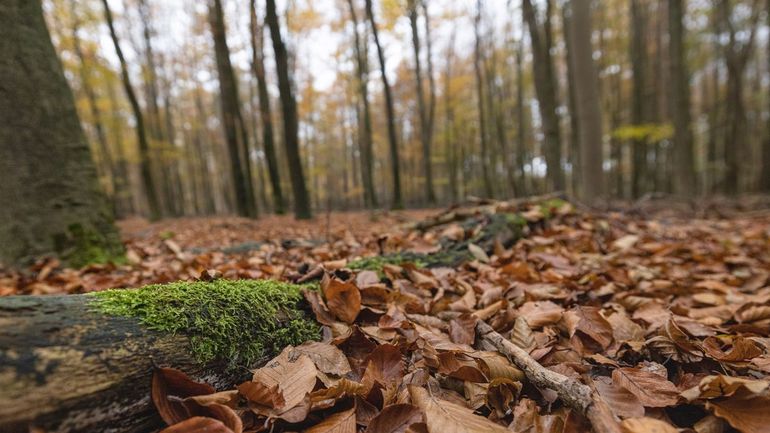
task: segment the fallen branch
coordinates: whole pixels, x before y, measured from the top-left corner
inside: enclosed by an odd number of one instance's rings
[[[518,367],[524,372],[528,380],[539,387],[553,390],[566,405],[584,415],[591,423],[596,433],[621,433],[620,426],[607,404],[599,394],[583,383],[548,369],[544,367],[531,357],[528,353],[505,338],[484,321],[478,320],[476,326],[476,331],[479,338],[495,347],[500,353],[506,356]]]

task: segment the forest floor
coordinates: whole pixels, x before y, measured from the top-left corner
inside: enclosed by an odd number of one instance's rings
[[[496,247],[491,255],[472,250],[475,259],[454,268],[420,268],[409,265],[386,265],[376,271],[340,272],[321,283],[322,295],[307,296],[319,323],[325,325],[324,341],[287,349],[236,390],[202,397],[215,391],[166,369],[157,371],[153,397],[164,419],[174,421],[201,414],[167,430],[172,433],[210,427],[219,432],[265,431],[356,432],[365,428],[371,433],[414,432],[536,432],[587,431],[589,421],[563,404],[565,395],[533,384],[528,371],[478,330],[477,321],[488,324],[543,368],[594,388],[621,421],[623,432],[676,432],[679,427],[701,432],[737,430],[750,433],[770,431],[770,290],[770,211],[739,206],[690,208],[658,203],[600,212],[565,207],[546,217],[534,207],[523,211],[529,221],[543,220],[511,248]],[[139,221],[121,221],[130,263],[119,266],[93,266],[79,270],[61,269],[55,261],[41,262],[28,272],[0,275],[0,294],[68,293],[200,277],[295,279],[320,265],[330,272],[344,268],[350,259],[396,251],[436,252],[441,238],[461,239],[470,235],[455,222],[420,231],[408,229],[407,224],[437,214],[434,210],[379,213],[334,213],[299,223],[288,217],[266,217],[254,222],[236,218],[181,219],[149,224]],[[189,402],[186,406],[158,401]]]

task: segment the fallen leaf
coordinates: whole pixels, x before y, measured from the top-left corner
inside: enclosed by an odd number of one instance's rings
[[[190,417],[190,413],[181,401],[184,398],[209,394],[213,394],[216,390],[207,384],[195,382],[184,373],[178,370],[170,368],[158,368],[153,371],[151,393],[152,400],[161,417],[169,426],[180,422]]]
[[[358,288],[353,284],[349,282],[343,282],[336,278],[326,275],[321,283],[321,287],[324,294],[329,311],[340,320],[351,325],[361,309],[361,294]]]
[[[408,389],[413,404],[423,410],[425,414],[426,422],[429,433],[506,433],[509,431],[504,427],[478,415],[474,414],[472,410],[447,401],[439,399],[431,395],[426,389],[412,385]]]
[[[164,429],[159,433],[233,433],[233,431],[220,421],[212,418],[202,417],[193,417]]]
[[[327,374],[331,374],[339,376],[343,376],[351,371],[351,367],[345,354],[338,348],[332,345],[325,343],[309,341],[295,348],[295,351],[307,355],[314,363],[319,371]]]
[[[654,418],[646,417],[642,417],[640,418],[630,418],[622,421],[621,426],[623,433],[677,433],[680,431],[673,426],[663,421]]]
[[[614,383],[624,388],[636,396],[644,407],[666,407],[676,404],[679,392],[674,384],[657,374],[635,367],[633,368],[619,368],[612,371],[612,378]]]
[[[365,433],[404,433],[412,424],[425,422],[422,410],[416,406],[411,404],[395,404],[383,408],[381,412],[370,421]]]
[[[594,382],[598,394],[606,401],[613,413],[620,418],[636,418],[643,417],[645,413],[644,407],[636,396],[626,389],[615,384],[608,377],[598,377]]]
[[[281,354],[269,362],[263,367],[255,371],[252,381],[240,385],[238,389],[249,401],[281,411],[286,411],[298,405],[315,387],[317,371],[314,363],[307,355],[297,352],[291,347],[287,347]]]
[[[341,412],[336,413],[326,418],[321,422],[303,431],[305,433],[356,433],[356,415],[355,408],[351,408],[351,409]]]

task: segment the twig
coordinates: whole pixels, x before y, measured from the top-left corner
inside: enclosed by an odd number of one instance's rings
[[[566,405],[584,415],[591,422],[593,429],[596,433],[621,433],[620,426],[606,402],[594,391],[588,386],[583,384],[578,381],[545,368],[530,356],[527,352],[506,339],[485,322],[480,319],[476,325],[476,331],[479,338],[495,347],[501,354],[505,355],[518,367],[524,372],[529,381],[539,387],[552,389]]]

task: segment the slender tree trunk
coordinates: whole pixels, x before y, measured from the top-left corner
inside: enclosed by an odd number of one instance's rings
[[[266,0],[266,21],[270,29],[271,36],[275,57],[283,115],[284,135],[284,142],[289,169],[294,199],[294,209],[295,217],[299,219],[307,219],[311,218],[310,198],[306,186],[299,147],[298,130],[298,119],[296,101],[293,94],[289,73],[288,54],[281,35],[279,21],[276,9],[275,0]]]
[[[765,121],[765,131],[766,137],[762,146],[762,165],[760,173],[759,185],[758,186],[760,191],[766,192],[770,192],[770,121]],[[767,50],[768,70],[770,70],[770,34],[768,35]],[[770,12],[768,12],[767,17],[767,25],[770,29]],[[770,116],[770,95],[768,95],[767,100],[769,104],[768,109],[768,116]],[[768,0],[766,10],[770,11],[770,0]]]
[[[477,102],[479,121],[479,135],[481,150],[481,166],[484,196],[491,198],[494,194],[489,169],[488,138],[486,120],[487,115],[485,108],[485,95],[483,87],[482,64],[482,52],[480,28],[481,24],[482,4],[481,0],[477,0],[477,10],[474,22],[475,41],[474,52],[474,70],[477,94]]]
[[[259,102],[260,117],[262,128],[262,139],[271,187],[274,212],[282,215],[285,211],[285,205],[281,186],[279,166],[275,148],[271,104],[267,86],[264,62],[264,45],[263,26],[258,23],[255,0],[250,0],[251,35],[252,53],[252,69],[257,81],[257,86]]]
[[[149,216],[151,220],[157,220],[160,216],[160,207],[158,198],[151,171],[150,153],[150,149],[144,122],[144,118],[131,82],[126,61],[120,46],[113,22],[112,14],[107,0],[102,0],[106,20],[109,28],[112,41],[121,66],[121,76],[124,88],[132,110],[135,119],[137,139],[139,150],[141,176],[149,210]]]
[[[115,181],[115,169],[112,155],[104,128],[101,110],[99,107],[95,91],[91,84],[86,57],[81,45],[79,35],[80,20],[77,13],[75,0],[70,0],[70,9],[72,24],[72,28],[73,48],[79,63],[78,68],[78,73],[82,89],[86,96],[88,107],[95,131],[103,174],[107,179],[108,190],[107,194],[113,196],[116,194]]]
[[[454,60],[454,51],[456,32],[456,28],[453,27],[449,42],[447,47],[445,72],[444,77],[444,140],[450,200],[453,203],[457,202],[459,196],[457,154],[455,134],[455,127],[454,110],[451,85],[452,81],[452,67]]]
[[[562,8],[563,25],[565,30],[565,42],[567,66],[567,90],[569,117],[569,134],[567,147],[569,150],[569,160],[572,167],[572,177],[571,175],[573,193],[577,196],[581,196],[580,167],[580,150],[579,125],[576,102],[577,98],[576,92],[577,86],[574,75],[574,41],[569,32],[572,19],[571,4],[567,3]]]
[[[210,5],[209,19],[214,41],[220,92],[220,99],[223,128],[231,162],[232,179],[236,202],[235,207],[238,215],[253,218],[257,216],[256,203],[252,188],[248,157],[248,152],[241,152],[249,147],[247,134],[241,113],[237,83],[230,59],[229,49],[227,44],[225,26],[221,0],[214,0]]]
[[[527,184],[527,179],[525,171],[525,167],[528,156],[527,135],[527,120],[524,94],[525,90],[524,86],[523,49],[523,39],[520,39],[517,48],[515,57],[516,67],[516,108],[517,130],[517,147],[516,156],[518,171],[520,174],[519,183],[521,186],[521,195],[528,195],[532,190]]]
[[[428,7],[428,0],[421,0],[425,26],[426,54],[426,58],[428,86],[428,104],[427,127],[427,140],[429,149],[432,149],[435,127],[436,97],[436,87],[433,63],[433,53],[431,31],[430,17]],[[433,176],[431,170],[431,187],[433,183]],[[432,187],[431,192],[436,191]]]
[[[398,143],[395,121],[395,113],[392,94],[386,71],[386,62],[383,49],[380,43],[378,30],[372,4],[372,0],[365,0],[366,11],[377,50],[386,105],[387,122],[391,164],[393,183],[393,201],[392,206],[395,210],[403,208],[403,200],[401,190],[400,167]]]
[[[123,137],[123,126],[120,120],[121,118],[120,108],[114,83],[110,80],[107,84],[107,94],[110,105],[109,113],[111,113],[110,127],[113,139],[115,152],[115,176],[113,183],[115,187],[116,203],[116,216],[120,217],[134,213],[133,195],[130,178],[128,162],[125,153]]]
[[[583,200],[590,203],[596,203],[604,197],[602,129],[600,102],[598,87],[598,73],[592,57],[593,49],[591,39],[592,32],[591,15],[591,0],[571,0],[570,4],[573,15],[569,33],[573,41],[575,55],[572,58],[576,87],[576,103],[579,125],[581,172],[581,191]]]
[[[669,46],[671,85],[670,91],[672,108],[671,109],[674,127],[674,148],[673,152],[675,168],[673,175],[674,192],[685,197],[691,197],[695,194],[697,185],[695,173],[693,137],[691,127],[690,100],[690,87],[685,48],[685,31],[683,20],[685,13],[685,0],[668,0],[669,13]]]
[[[646,73],[648,63],[646,41],[646,9],[642,0],[630,0],[631,28],[631,41],[630,50],[633,76],[632,85],[631,117],[632,124],[638,128],[651,122],[645,116],[647,112],[646,106],[647,102],[647,80]],[[632,140],[631,177],[631,194],[633,198],[639,198],[646,190],[645,185],[647,177],[647,137],[638,137]]]
[[[408,0],[408,12],[411,29],[412,41],[415,65],[415,75],[416,95],[420,125],[420,138],[422,149],[422,155],[423,171],[425,178],[425,199],[430,204],[435,203],[435,194],[433,188],[433,182],[431,164],[431,153],[430,134],[428,124],[428,114],[424,95],[422,71],[421,51],[418,22],[418,9],[417,0]]]
[[[371,208],[379,207],[374,185],[373,174],[373,135],[368,90],[369,61],[364,44],[359,35],[359,21],[353,0],[347,0],[353,26],[354,44],[358,79],[357,83],[361,102],[361,130],[359,144],[359,155],[361,170],[361,175],[364,192],[364,202],[366,207]]]
[[[19,2],[5,2],[0,10],[0,91],[0,170],[0,262],[6,265],[24,265],[38,255],[55,254],[73,266],[82,266],[94,261],[114,259],[122,254],[122,246],[113,222],[113,214],[106,198],[99,186],[96,171],[87,142],[78,118],[73,95],[67,83],[44,20],[40,0],[28,0]]]
[[[758,1],[753,1],[752,15],[749,19],[749,35],[747,41],[742,43],[738,41],[737,32],[732,21],[732,6],[730,0],[720,0],[718,5],[722,28],[727,28],[729,39],[725,48],[725,63],[728,71],[727,86],[726,123],[727,127],[724,146],[726,167],[725,182],[725,192],[729,194],[735,194],[739,192],[741,181],[741,162],[746,155],[747,145],[747,127],[746,110],[743,95],[743,85],[746,67],[753,46],[759,14]]]
[[[564,176],[561,164],[561,145],[559,119],[557,108],[558,103],[555,73],[551,54],[552,42],[551,16],[552,0],[547,0],[545,19],[542,26],[538,23],[537,14],[531,0],[523,0],[522,5],[524,20],[528,25],[533,54],[533,71],[536,91],[543,125],[545,158],[547,167],[547,179],[552,190],[564,190]]]

